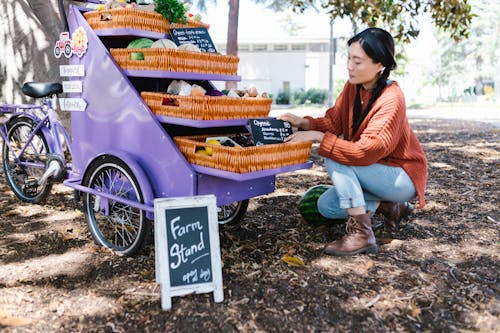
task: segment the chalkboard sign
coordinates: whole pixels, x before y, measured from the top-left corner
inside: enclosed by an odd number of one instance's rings
[[[222,274],[219,241],[216,200],[214,195],[156,199],[154,203],[155,213],[155,249],[156,279],[161,285],[162,309],[167,310],[171,308],[171,297],[195,293],[214,292],[214,302],[223,302]]]
[[[217,53],[216,49],[209,34],[207,29],[203,27],[197,28],[180,28],[170,29],[170,33],[173,40],[178,46],[185,44],[195,44],[202,52]]]
[[[281,120],[274,118],[265,118],[261,119],[249,119],[248,122],[253,139],[256,146],[267,144],[283,143],[285,138],[293,133],[292,127],[290,123],[286,121]]]

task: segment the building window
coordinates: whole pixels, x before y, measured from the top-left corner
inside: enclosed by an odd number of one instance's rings
[[[248,44],[238,44],[238,50],[241,51],[250,51],[250,45]]]
[[[276,51],[287,51],[288,49],[288,45],[286,44],[276,44],[273,46],[273,50]]]
[[[291,47],[292,51],[302,51],[306,50],[306,44],[292,44]]]
[[[308,45],[308,47],[309,51],[314,52],[325,52],[329,50],[329,48],[328,44],[324,43],[312,43]]]
[[[268,47],[267,44],[257,44],[253,45],[253,51],[267,51]]]

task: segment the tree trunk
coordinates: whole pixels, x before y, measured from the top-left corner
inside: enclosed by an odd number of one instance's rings
[[[2,17],[0,25],[0,45],[2,45],[0,60],[0,103],[34,103],[33,99],[24,96],[21,92],[21,87],[24,82],[33,81],[60,82],[59,65],[67,63],[66,59],[56,59],[53,52],[53,48],[62,30],[61,20],[59,14],[57,0],[10,0],[0,2],[0,12]],[[60,119],[69,131],[69,123],[70,113],[60,113]]]
[[[237,55],[238,51],[238,30],[239,8],[239,0],[229,0],[228,28],[227,42],[226,51],[227,55]],[[237,84],[233,81],[226,81],[226,89],[236,88]]]

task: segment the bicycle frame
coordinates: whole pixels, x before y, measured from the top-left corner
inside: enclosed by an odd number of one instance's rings
[[[0,135],[7,145],[9,152],[12,156],[17,164],[36,168],[45,169],[46,165],[37,163],[22,161],[20,158],[31,143],[36,134],[46,128],[50,131],[45,137],[49,146],[49,150],[48,154],[56,155],[60,158],[63,165],[66,170],[71,170],[71,165],[65,160],[63,144],[59,135],[63,135],[64,139],[67,143],[70,156],[71,154],[71,148],[69,136],[65,128],[59,123],[56,112],[53,107],[55,99],[46,98],[42,105],[17,105],[3,106],[0,110],[4,113],[13,113],[13,117],[20,117],[25,116],[31,119],[37,124],[28,137],[26,143],[17,155],[9,142],[7,131],[7,125],[4,123],[0,130]],[[41,117],[36,114],[37,109],[44,115]]]
[[[11,118],[4,122],[0,128],[0,135],[6,144],[9,150],[12,154],[16,162],[17,163],[21,163],[18,156],[15,154],[8,138],[8,134],[7,123],[14,117],[18,117],[22,115],[25,115],[33,119],[34,112],[20,111],[18,110],[42,110],[42,105],[23,105],[9,104],[5,104],[0,106],[0,113],[7,114],[13,114]],[[30,143],[34,134],[33,134],[28,141]],[[22,153],[25,151],[26,147],[23,146]],[[39,119],[38,117],[35,118]]]
[[[79,184],[81,180],[81,175],[72,174],[72,164],[67,162],[64,155],[63,143],[61,142],[60,135],[62,135],[67,144],[68,149],[68,153],[72,156],[71,142],[66,129],[59,121],[54,107],[56,98],[43,98],[44,102],[40,105],[16,104],[0,104],[0,114],[12,114],[6,122],[0,125],[0,136],[5,142],[9,151],[17,164],[42,169],[46,169],[49,165],[24,161],[19,159],[32,142],[33,139],[38,132],[43,131],[46,139],[50,153],[47,155],[55,155],[59,156],[64,167],[68,173],[63,181],[63,184],[75,190],[95,195],[122,203],[126,205],[146,211],[149,219],[152,219],[154,210],[152,206],[132,201],[110,194],[100,192],[81,185]],[[9,121],[15,117],[24,117],[29,118],[34,121],[36,125],[29,135],[26,143],[21,149],[20,153],[16,154],[10,143],[7,125]]]

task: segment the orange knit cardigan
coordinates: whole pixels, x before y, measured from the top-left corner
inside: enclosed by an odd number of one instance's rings
[[[424,152],[406,117],[406,108],[404,96],[397,82],[393,82],[384,89],[379,97],[373,104],[371,109],[355,133],[353,133],[353,108],[356,91],[356,86],[347,82],[332,108],[328,109],[324,117],[317,118],[307,117],[310,121],[310,129],[324,132],[325,134],[318,151],[320,155],[346,165],[363,166],[379,163],[391,166],[402,167],[412,180],[416,190],[420,209],[425,205],[425,198],[424,194],[427,181],[427,160]],[[362,88],[360,92],[362,105],[366,105],[372,94]]]

